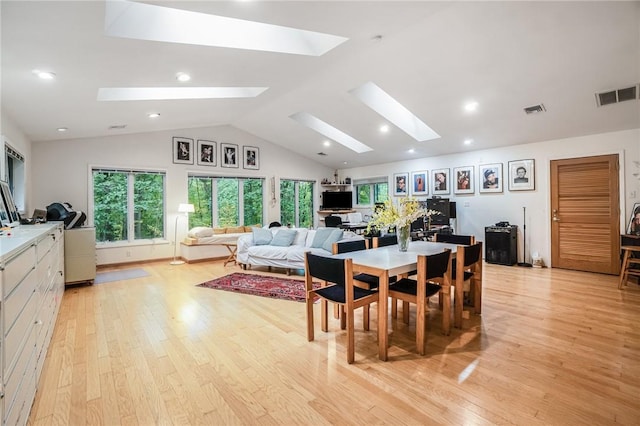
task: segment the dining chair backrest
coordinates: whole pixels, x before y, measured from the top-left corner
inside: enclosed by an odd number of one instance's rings
[[[325,226],[328,227],[339,227],[342,223],[342,219],[338,216],[328,215],[330,216],[325,217]]]
[[[446,248],[443,252],[432,255],[426,256],[426,279],[428,280],[440,277],[444,277],[447,273],[450,267],[451,263],[451,250]]]
[[[464,267],[468,267],[474,264],[479,262],[481,260],[482,250],[482,244],[483,243],[479,242],[469,246],[463,248],[464,254]]]
[[[388,246],[392,245],[397,244],[397,236],[394,234],[384,235],[386,236],[374,237],[373,239],[372,248],[375,248]]]
[[[346,263],[353,261],[350,259],[337,259],[323,256],[315,255],[310,252],[305,252],[307,269],[309,275],[318,279],[332,283],[344,287],[345,285],[345,279]]]
[[[475,244],[475,237],[472,235],[447,234],[441,234],[437,233],[435,236],[435,241],[438,242],[450,243],[460,245],[470,245]]]
[[[362,239],[363,240],[355,240],[351,241],[337,242],[333,243],[332,250],[332,254],[337,254],[350,252],[363,250],[367,249],[366,240]]]

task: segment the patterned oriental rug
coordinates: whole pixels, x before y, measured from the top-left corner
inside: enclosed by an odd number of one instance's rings
[[[305,302],[306,298],[304,281],[300,280],[242,273],[234,273],[229,275],[199,284],[196,286],[229,291],[271,298],[287,300],[291,300],[299,302]],[[318,288],[320,284],[314,281],[314,288]]]

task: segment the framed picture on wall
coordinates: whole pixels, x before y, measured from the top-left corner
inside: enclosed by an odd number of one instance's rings
[[[260,167],[260,153],[259,148],[251,146],[244,146],[244,157],[243,168],[248,169],[253,169],[258,170]]]
[[[173,137],[172,143],[173,145],[173,163],[182,164],[194,164],[194,149],[193,145],[194,143],[193,139],[186,138],[180,137]]]
[[[437,195],[450,194],[450,168],[444,169],[437,169],[432,171],[432,194]]]
[[[463,167],[458,167],[453,169],[454,187],[454,194],[473,194],[475,185],[474,184],[474,166],[465,166]]]
[[[627,234],[634,235],[640,235],[640,203],[634,203],[631,216],[629,219],[627,230]]]
[[[216,147],[216,142],[212,141],[202,140],[198,140],[198,156],[197,165],[216,166],[216,154],[217,156]]]
[[[479,177],[480,187],[479,192],[484,193],[497,193],[503,191],[502,178],[502,163],[496,163],[494,164],[488,164],[479,166]]]
[[[416,196],[428,195],[429,191],[428,190],[428,170],[422,171],[411,172],[411,195]]]
[[[394,178],[393,183],[394,183],[394,187],[393,196],[408,196],[408,191],[407,184],[409,177],[409,173],[398,173],[394,174]]]
[[[220,144],[221,164],[222,167],[238,168],[239,164],[238,155],[239,157],[238,149],[238,145],[234,144],[222,143]]]
[[[533,159],[526,160],[508,161],[509,179],[508,189],[511,191],[535,190],[535,160]]]

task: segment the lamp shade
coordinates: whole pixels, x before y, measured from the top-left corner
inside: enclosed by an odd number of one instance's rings
[[[194,206],[193,204],[181,203],[180,203],[178,208],[178,212],[181,213],[191,213],[195,211]]]

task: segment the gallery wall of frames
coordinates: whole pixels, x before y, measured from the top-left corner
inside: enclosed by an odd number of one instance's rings
[[[480,193],[501,193],[506,189],[510,191],[528,191],[535,190],[535,159],[530,159],[508,161],[505,168],[503,163],[482,164],[478,166],[477,175],[475,166],[462,166],[451,168],[445,168],[398,173],[393,174],[393,196],[437,196],[453,194],[459,195],[464,194],[474,194],[476,190]]]
[[[173,163],[180,164],[196,164],[200,166],[232,168],[239,168],[241,163],[244,169],[260,170],[260,151],[258,147],[244,145],[241,151],[239,145],[235,144],[198,139],[194,141],[194,139],[181,137],[173,137],[172,141]]]

